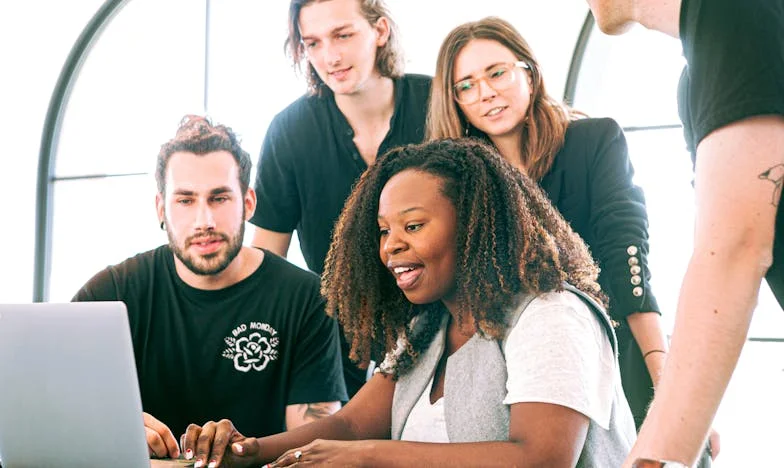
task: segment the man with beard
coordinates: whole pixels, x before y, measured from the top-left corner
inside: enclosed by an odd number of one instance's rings
[[[128,309],[150,454],[159,457],[177,457],[181,454],[174,434],[183,434],[190,423],[227,418],[238,423],[249,433],[260,436],[292,428],[337,411],[346,396],[336,322],[325,315],[317,276],[294,266],[269,251],[242,246],[245,222],[254,212],[257,196],[249,185],[251,161],[231,129],[198,116],[186,116],[174,137],[160,148],[156,170],[158,218],[169,239],[168,244],[137,255],[98,273],[74,296],[74,301],[123,301]]]

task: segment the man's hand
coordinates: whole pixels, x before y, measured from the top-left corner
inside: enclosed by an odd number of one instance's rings
[[[191,423],[182,438],[182,445],[186,459],[191,459],[195,456],[194,468],[208,467],[213,468],[218,466],[225,467],[242,467],[252,465],[258,452],[258,444],[255,438],[247,438],[237,431],[230,420],[224,419],[216,423],[212,421],[205,423],[203,427]],[[231,450],[226,450],[231,444]]]
[[[164,424],[149,414],[145,412],[143,416],[147,443],[150,456],[161,458],[178,458],[180,454],[176,439],[170,429]]]

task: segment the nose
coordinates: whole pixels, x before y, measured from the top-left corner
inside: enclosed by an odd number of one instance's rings
[[[383,241],[382,248],[384,253],[388,256],[400,253],[406,249],[407,245],[394,231],[390,230],[387,236]]]
[[[335,66],[340,63],[342,58],[341,53],[340,47],[332,41],[326,41],[324,49],[325,57],[327,61],[330,66]]]
[[[200,203],[196,213],[195,226],[196,229],[211,230],[215,228],[215,222],[213,213],[211,208],[208,203]]]
[[[489,84],[486,79],[483,78],[478,81],[478,88],[481,100],[486,101],[484,100],[489,100],[497,96],[497,91],[491,86]]]

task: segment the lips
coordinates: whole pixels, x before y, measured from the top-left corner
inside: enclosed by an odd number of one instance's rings
[[[224,242],[224,239],[220,237],[212,237],[208,238],[202,238],[192,239],[189,243],[190,247],[197,251],[200,255],[207,255],[216,252]]]
[[[492,108],[489,111],[484,114],[484,117],[492,118],[498,115],[506,109],[509,107],[507,106],[496,106]]]
[[[396,279],[397,286],[404,291],[409,290],[415,287],[423,272],[423,267],[421,264],[411,263],[396,263],[388,265],[388,267]]]
[[[342,69],[329,72],[329,76],[338,81],[341,81],[345,79],[351,69],[351,67],[347,67]]]

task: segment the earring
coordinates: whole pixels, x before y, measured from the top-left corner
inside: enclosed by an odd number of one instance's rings
[[[161,221],[160,224],[160,228],[163,232],[164,231],[166,230],[165,226],[165,222],[163,221]]]
[[[464,136],[467,137],[469,136],[470,123],[466,123],[465,129],[464,132]]]

